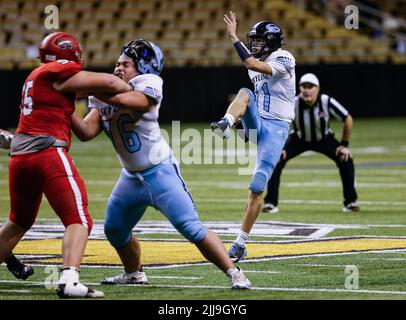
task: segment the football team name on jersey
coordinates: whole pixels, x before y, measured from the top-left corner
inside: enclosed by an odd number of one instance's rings
[[[270,75],[264,74],[260,74],[256,75],[256,76],[252,78],[252,82],[255,82],[253,83],[260,81],[261,81],[265,79],[270,79]]]
[[[99,107],[99,112],[102,117],[103,120],[110,119],[113,115],[118,109],[117,107],[109,105],[107,105],[100,108]]]
[[[279,57],[275,58],[283,63],[290,62],[292,62],[292,59],[286,56],[278,56]]]

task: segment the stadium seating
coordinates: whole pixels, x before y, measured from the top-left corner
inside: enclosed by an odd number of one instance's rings
[[[406,57],[396,54],[386,42],[371,39],[355,30],[351,30],[329,23],[324,18],[303,10],[295,5],[295,1],[273,0],[253,0],[244,2],[236,0],[155,0],[142,1],[130,0],[126,1],[105,0],[55,1],[59,9],[60,21],[60,30],[71,33],[78,38],[84,47],[85,58],[87,66],[113,66],[122,45],[127,41],[139,37],[156,42],[161,46],[164,52],[166,66],[216,66],[240,64],[238,56],[234,53],[227,37],[222,15],[231,9],[237,11],[240,37],[245,39],[245,34],[254,23],[261,20],[276,20],[285,30],[287,47],[297,58],[297,62],[302,64],[323,62],[332,63],[348,63],[355,62],[380,63],[390,61],[397,63],[406,63]],[[29,45],[37,44],[48,33],[43,24],[45,15],[43,10],[50,1],[42,0],[32,1],[0,0],[0,26],[1,32],[0,69],[25,68],[35,65],[34,59],[28,59],[24,53]]]

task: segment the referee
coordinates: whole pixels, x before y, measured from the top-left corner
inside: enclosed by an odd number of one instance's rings
[[[299,83],[300,93],[295,99],[295,119],[292,125],[292,129],[284,148],[280,159],[267,186],[268,192],[264,199],[263,212],[275,213],[279,211],[278,206],[278,194],[281,174],[284,167],[289,160],[308,150],[312,150],[321,153],[334,160],[339,170],[343,186],[344,203],[343,212],[356,212],[360,210],[357,202],[357,194],[355,188],[355,173],[353,161],[351,153],[348,147],[353,123],[352,117],[345,108],[332,97],[325,94],[320,94],[320,86],[318,78],[313,73],[307,73],[301,77]],[[344,122],[341,143],[336,139],[333,132],[329,126],[330,115]]]

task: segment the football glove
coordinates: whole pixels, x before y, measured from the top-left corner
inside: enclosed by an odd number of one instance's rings
[[[14,136],[14,135],[7,131],[0,129],[0,147],[4,149],[9,149],[11,141]]]

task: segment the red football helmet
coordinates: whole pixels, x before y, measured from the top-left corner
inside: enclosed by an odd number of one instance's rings
[[[63,32],[55,32],[45,37],[42,41],[39,48],[40,56],[40,60],[42,63],[46,63],[58,60],[63,59],[74,61],[83,64],[81,57],[82,50],[80,45],[78,41],[71,35],[67,33]]]

